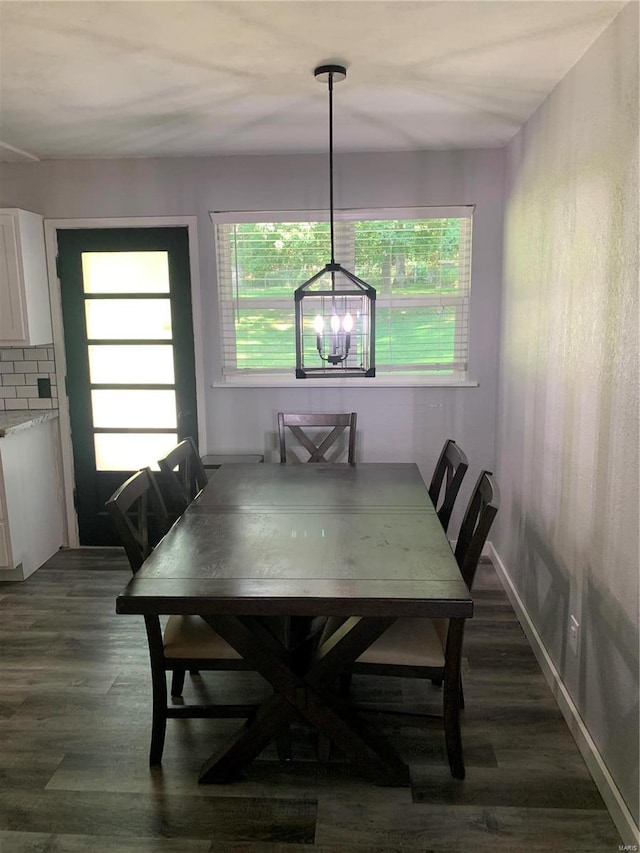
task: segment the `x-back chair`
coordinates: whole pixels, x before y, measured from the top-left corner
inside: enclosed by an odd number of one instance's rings
[[[465,775],[460,724],[460,710],[464,705],[461,681],[461,662],[465,619],[400,618],[392,625],[360,656],[341,680],[341,691],[348,692],[352,674],[371,674],[387,676],[425,678],[443,684],[443,721],[448,758],[452,777],[463,779]],[[482,550],[499,506],[499,489],[491,473],[485,470],[479,476],[466,510],[454,552],[456,560],[467,586],[471,589]],[[331,618],[325,627],[321,643],[345,620]],[[326,743],[324,747],[325,758],[328,752]]]
[[[457,496],[468,467],[467,456],[453,440],[448,439],[444,444],[433,474],[428,492],[443,528],[446,532]]]
[[[288,431],[296,438],[299,444],[309,455],[307,462],[312,463],[324,463],[334,460],[326,458],[329,450],[338,450],[334,446],[343,433],[348,429],[347,461],[353,465],[355,461],[356,425],[357,416],[356,412],[335,414],[318,413],[314,414],[280,413],[278,415],[278,426],[280,457],[281,463],[287,463],[287,446],[286,437]],[[325,428],[319,434],[317,428]],[[328,433],[326,428],[331,428]]]
[[[165,481],[168,495],[172,509],[178,514],[182,513],[208,482],[207,474],[193,438],[189,436],[181,441],[158,462],[161,471]]]
[[[153,701],[150,765],[160,764],[164,745],[167,718],[247,717],[255,711],[256,705],[168,705],[166,674],[172,672],[171,697],[181,697],[186,670],[196,673],[202,670],[246,670],[251,669],[232,647],[228,644],[198,615],[170,615],[163,632],[158,615],[146,615],[145,622],[150,654]],[[169,526],[169,517],[154,475],[148,467],[137,472],[118,488],[105,505],[114,522],[125,549],[132,570],[135,575]]]

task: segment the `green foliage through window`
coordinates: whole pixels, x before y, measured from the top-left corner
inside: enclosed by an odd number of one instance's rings
[[[378,375],[387,371],[412,371],[461,375],[466,373],[471,239],[471,216],[445,218],[341,220],[335,223],[335,259],[377,289],[376,364]],[[217,225],[219,296],[222,320],[224,369],[226,373],[292,371],[295,364],[294,290],[331,260],[329,222],[300,222],[221,223]]]

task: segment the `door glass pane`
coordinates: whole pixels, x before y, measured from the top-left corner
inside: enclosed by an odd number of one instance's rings
[[[165,455],[177,444],[177,434],[94,434],[94,440],[97,471],[135,471],[143,467],[148,466],[155,470],[160,469],[156,461]]]
[[[133,252],[82,252],[82,265],[84,289],[86,293],[169,293],[168,253],[163,251]]]
[[[93,390],[91,394],[94,426],[100,428],[160,428],[177,429],[176,409],[176,396],[174,391],[166,390]]]
[[[135,383],[174,384],[173,348],[169,345],[142,345],[138,346],[114,345],[89,345],[88,349],[91,384],[131,384]]]
[[[171,339],[171,319],[169,299],[92,299],[85,301],[87,328],[87,338],[92,339]]]

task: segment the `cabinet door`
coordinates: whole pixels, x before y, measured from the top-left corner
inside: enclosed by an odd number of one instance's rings
[[[2,459],[0,454],[0,581],[2,570],[10,569],[14,569],[13,557],[9,532],[7,505],[5,492]]]
[[[43,219],[40,215],[17,209],[0,209],[0,345],[14,346],[52,344],[52,331],[43,224]]]
[[[11,344],[22,342],[27,338],[26,311],[24,293],[21,283],[21,266],[19,254],[17,220],[15,216],[7,214],[0,214],[0,342]]]

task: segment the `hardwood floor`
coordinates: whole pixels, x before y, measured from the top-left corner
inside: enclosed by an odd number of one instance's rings
[[[390,715],[380,721],[411,768],[411,788],[379,788],[357,777],[338,754],[327,766],[317,764],[308,731],[294,727],[294,762],[280,765],[272,746],[246,771],[244,782],[220,786],[198,786],[197,770],[216,745],[238,726],[238,720],[169,720],[162,770],[149,771],[148,762],[150,727],[150,677],[143,619],[115,615],[115,597],[131,575],[124,557],[116,548],[60,552],[24,583],[0,584],[0,853],[170,851],[174,853],[295,851],[390,853],[397,851],[583,851],[616,851],[621,840],[565,724],[490,563],[480,565],[474,592],[477,613],[466,629],[464,678],[466,707],[462,726],[468,777],[463,782],[450,778],[440,724],[401,723]],[[427,681],[354,677],[353,696],[395,708],[410,700],[419,708],[436,708],[442,694]],[[201,678],[186,678],[185,696],[216,691],[246,702],[270,689],[253,673],[204,673]]]

